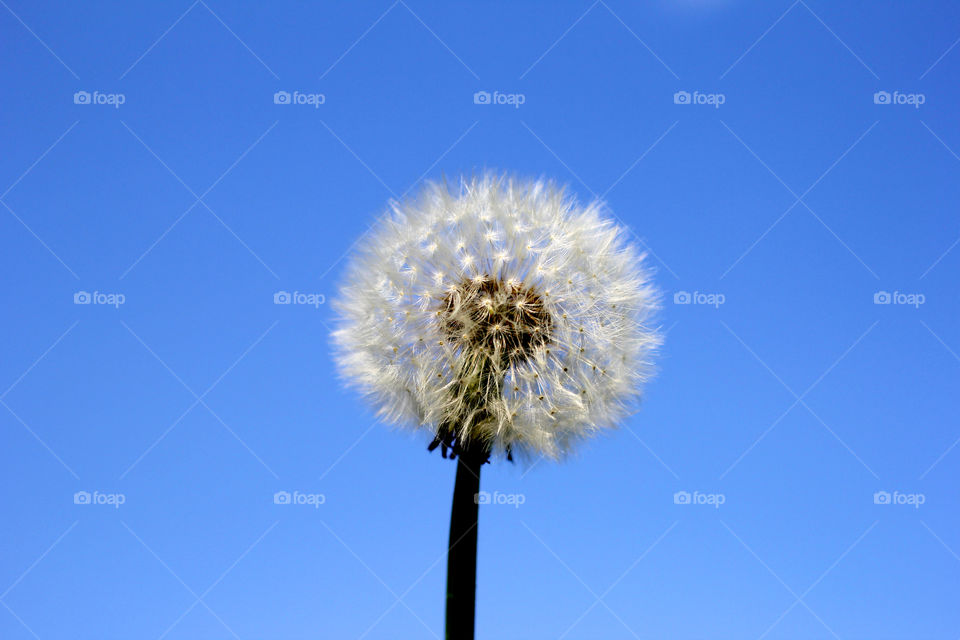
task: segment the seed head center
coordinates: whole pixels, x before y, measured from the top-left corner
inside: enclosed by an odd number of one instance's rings
[[[464,349],[504,366],[523,361],[530,357],[537,348],[549,342],[553,322],[541,296],[533,289],[515,281],[506,282],[484,275],[465,280],[450,290],[441,302],[440,314],[441,328],[450,339],[459,343]]]

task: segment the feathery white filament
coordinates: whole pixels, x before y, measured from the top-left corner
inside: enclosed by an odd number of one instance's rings
[[[445,185],[429,184],[415,201],[395,203],[354,255],[337,306],[340,321],[334,335],[340,372],[365,393],[383,419],[436,433],[442,424],[451,424],[459,439],[482,439],[493,452],[509,451],[558,457],[568,452],[575,441],[602,427],[614,427],[634,406],[651,371],[650,356],[660,342],[660,334],[648,324],[659,299],[640,255],[626,239],[626,231],[605,217],[600,202],[582,207],[554,184],[487,174],[462,181],[456,194]]]

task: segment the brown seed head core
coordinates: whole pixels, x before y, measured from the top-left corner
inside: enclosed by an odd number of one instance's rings
[[[539,347],[550,344],[553,321],[541,295],[533,288],[514,281],[506,281],[486,275],[479,275],[451,288],[441,302],[438,315],[442,332],[462,349],[457,373],[450,390],[450,404],[447,417],[441,423],[430,449],[441,446],[445,458],[447,448],[452,448],[455,455],[480,457],[481,461],[488,460],[493,433],[487,431],[491,424],[490,402],[501,396],[506,369],[530,358]],[[512,459],[509,444],[506,450],[508,459]]]
[[[440,315],[443,331],[473,357],[480,356],[498,368],[521,362],[530,357],[537,348],[550,342],[552,319],[541,295],[532,288],[514,281],[503,281],[484,274],[464,281],[451,289],[442,301]]]

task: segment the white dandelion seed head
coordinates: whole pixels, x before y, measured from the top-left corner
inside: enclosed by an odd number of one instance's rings
[[[627,231],[606,217],[601,202],[583,207],[556,185],[489,173],[462,181],[455,192],[446,185],[429,183],[416,200],[395,204],[360,244],[337,302],[339,318],[334,337],[340,374],[364,393],[382,418],[442,437],[445,429],[461,442],[482,441],[489,451],[561,457],[579,440],[602,428],[614,426],[636,407],[642,385],[652,373],[651,356],[662,339],[650,323],[659,299],[641,255],[627,239]]]

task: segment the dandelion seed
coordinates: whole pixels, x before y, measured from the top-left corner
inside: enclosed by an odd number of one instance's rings
[[[365,393],[381,416],[388,421],[421,430],[452,445],[475,445],[496,456],[511,453],[558,458],[570,452],[577,440],[618,423],[638,402],[642,384],[649,376],[652,351],[661,343],[659,333],[649,325],[658,297],[640,253],[627,241],[627,233],[604,216],[601,203],[581,206],[553,184],[489,174],[462,181],[456,193],[444,185],[430,184],[416,200],[396,204],[354,256],[338,302],[339,320],[334,336],[340,372]],[[592,381],[589,397],[578,384],[589,377]],[[554,409],[544,413],[541,403],[546,397]],[[508,373],[515,384],[503,386]]]

